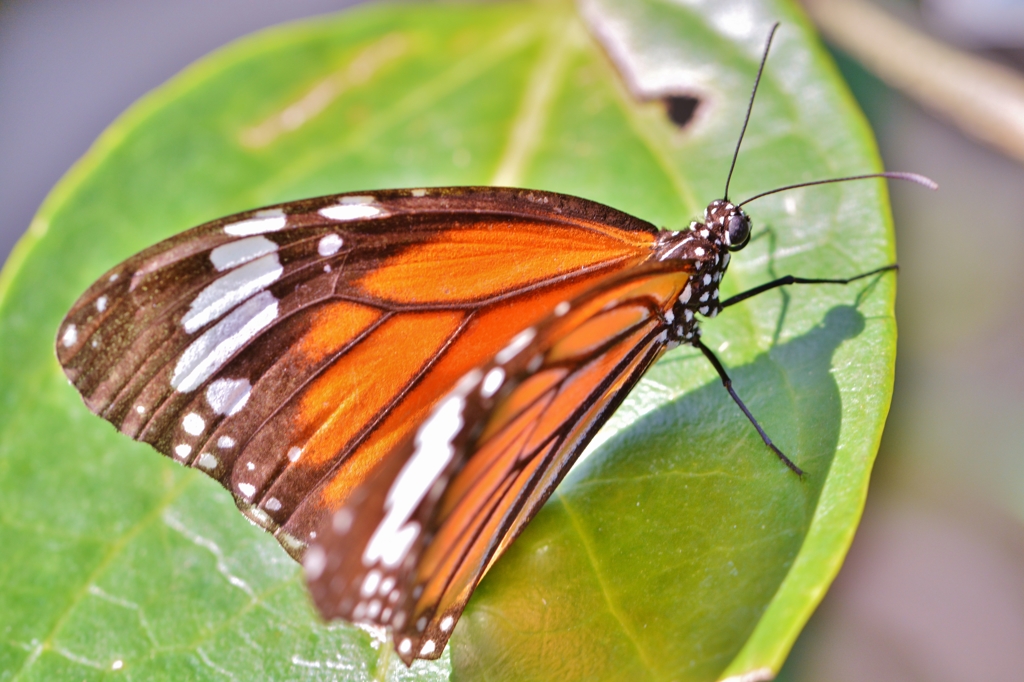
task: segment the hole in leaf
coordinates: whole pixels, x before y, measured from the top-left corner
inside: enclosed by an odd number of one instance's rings
[[[668,117],[674,124],[681,128],[686,126],[692,120],[700,101],[698,98],[690,96],[666,96],[664,100]]]

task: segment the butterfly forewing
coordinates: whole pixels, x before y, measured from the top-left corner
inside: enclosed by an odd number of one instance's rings
[[[306,200],[237,215],[203,225],[153,246],[104,275],[75,304],[58,332],[57,356],[89,407],[131,436],[222,481],[248,516],[275,533],[292,555],[299,556],[325,513],[338,508],[467,372],[491,359],[523,328],[537,323],[559,305],[608,277],[649,260],[657,232],[652,225],[589,201],[545,192],[494,188],[460,188],[433,190],[395,190]]]
[[[559,307],[538,326],[525,329],[484,366],[472,369],[337,513],[326,521],[306,561],[314,600],[325,616],[390,626],[400,655],[407,663],[416,658],[435,658],[440,654],[471,593],[487,569],[538,510],[595,433],[666,346],[669,311],[686,284],[692,265],[682,261],[641,267],[624,275],[614,276]]]

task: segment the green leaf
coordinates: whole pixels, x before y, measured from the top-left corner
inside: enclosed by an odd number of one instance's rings
[[[801,14],[788,1],[707,3],[700,10],[658,0],[590,0],[581,4],[598,36],[642,58],[628,87],[571,5],[561,2],[382,5],[265,32],[237,43],[199,62],[125,113],[54,190],[0,277],[0,679],[447,679],[670,679],[705,680],[777,668],[840,565],[856,527],[891,393],[895,332],[891,274],[845,287],[802,287],[758,297],[705,324],[705,339],[730,369],[737,389],[775,441],[808,472],[801,481],[775,460],[722,389],[712,368],[690,348],[674,349],[650,372],[550,502],[481,584],[442,661],[406,668],[370,634],[346,624],[321,625],[308,603],[299,569],[270,537],[246,523],[219,485],[123,437],[87,411],[55,362],[52,341],[64,312],[93,279],[131,253],[194,224],[255,206],[324,193],[388,187],[502,183],[567,192],[604,202],[670,228],[682,228],[720,195],[767,27],[782,20],[731,188],[737,198],[791,182],[875,170],[879,164],[870,132]],[[842,277],[893,261],[893,238],[884,186],[868,182],[803,189],[752,203],[756,238],[734,260],[723,288],[726,296],[783,274]],[[663,103],[634,96],[661,82],[687,81],[701,101],[693,121],[682,131],[667,119]]]

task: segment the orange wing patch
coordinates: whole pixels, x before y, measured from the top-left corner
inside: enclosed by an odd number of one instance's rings
[[[330,303],[315,311],[311,317],[309,330],[295,346],[294,351],[302,355],[306,363],[317,364],[330,356],[339,352],[347,345],[353,341],[384,314],[381,310],[349,301],[338,301]]]
[[[512,225],[498,220],[446,231],[427,242],[411,247],[387,261],[386,265],[369,273],[354,284],[370,296],[393,301],[398,294],[403,302],[461,302],[484,299],[508,291],[581,271],[614,264],[619,261],[635,258],[639,249],[650,246],[654,239],[648,233],[637,233],[634,242],[583,229],[572,229],[541,222],[518,222]]]
[[[312,436],[304,446],[299,467],[318,467],[342,451],[352,438],[393,400],[400,396],[431,357],[436,356],[457,330],[466,316],[461,311],[445,311],[434,313],[417,313],[392,317],[334,364],[304,391],[292,429],[299,438],[311,432]],[[385,354],[380,352],[380,348],[394,348],[395,352]]]
[[[308,491],[325,475],[336,468],[337,495],[343,500],[354,486],[362,481],[375,462],[353,451],[353,441],[363,432],[373,427],[375,419],[409,386],[456,331],[464,316],[461,312],[442,311],[389,317],[374,329],[301,390],[296,399],[280,410],[260,431],[245,450],[254,457],[269,450],[277,453],[279,467],[259,486],[261,505],[277,525],[285,523],[305,499]],[[252,484],[252,474],[236,466],[236,474]],[[380,347],[404,347],[402,352],[381,354]]]
[[[537,323],[561,302],[571,299],[605,277],[605,272],[596,272],[587,277],[580,277],[484,308],[467,319],[465,326],[438,357],[426,375],[384,415],[380,423],[357,448],[350,458],[353,463],[340,466],[325,480],[317,494],[311,495],[293,514],[286,525],[285,531],[301,538],[307,537],[324,515],[343,506],[360,476],[369,476],[373,467],[420,424],[440,397],[450,391],[457,381],[472,369],[487,362],[523,328]],[[417,332],[411,332],[404,343],[417,337]]]

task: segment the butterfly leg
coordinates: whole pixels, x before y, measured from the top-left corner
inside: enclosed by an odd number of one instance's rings
[[[832,279],[800,278],[789,275],[758,286],[724,300],[721,304],[722,309],[769,290],[779,287],[794,284],[847,284],[885,271],[898,270],[898,264],[893,264],[882,267],[845,279]]]
[[[779,458],[786,466],[799,476],[803,476],[803,471],[780,450],[772,441],[740,398],[733,388],[731,380],[721,363],[715,355],[699,338],[695,338],[691,343],[701,350],[701,351],[714,367],[719,375],[727,391],[758,432],[764,442]]]

